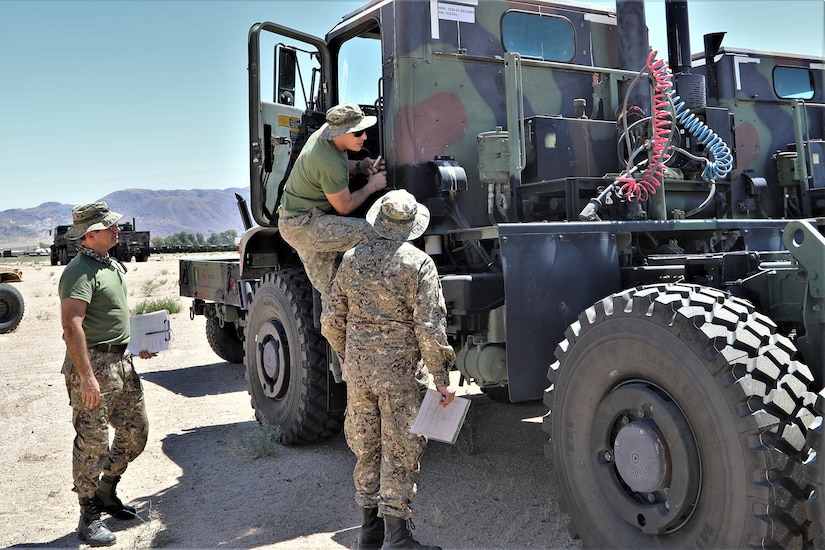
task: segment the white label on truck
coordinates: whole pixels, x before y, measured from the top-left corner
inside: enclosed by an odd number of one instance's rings
[[[475,23],[475,7],[478,3],[478,0],[453,0],[450,2],[443,2],[436,0],[430,0],[431,35],[433,39],[440,39],[440,33],[438,24],[440,20],[447,20],[468,23]]]
[[[439,2],[438,7],[438,15],[439,19],[456,21],[460,22],[471,23],[475,22],[475,6],[460,5],[442,2]]]

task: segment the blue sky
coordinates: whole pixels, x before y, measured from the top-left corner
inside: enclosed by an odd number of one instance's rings
[[[141,0],[91,1],[0,0],[0,210],[34,207],[47,200],[76,205],[124,188],[177,189],[244,187],[248,185],[247,138],[246,37],[251,24],[268,19],[321,37],[342,17],[365,2],[348,0],[254,1]],[[724,44],[743,48],[788,51],[825,57],[825,0],[692,0],[689,5],[693,52],[702,50],[701,37],[705,32],[728,31]],[[652,46],[667,54],[662,0],[646,0]]]

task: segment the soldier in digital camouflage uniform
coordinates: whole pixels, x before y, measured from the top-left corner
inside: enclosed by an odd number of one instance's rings
[[[148,424],[141,382],[133,367],[131,355],[126,350],[130,335],[126,285],[124,279],[125,267],[108,255],[108,250],[117,244],[119,229],[116,223],[121,217],[101,201],[77,206],[73,210],[73,226],[66,235],[71,239],[80,239],[77,256],[67,265],[61,276],[58,290],[61,302],[61,318],[67,351],[62,370],[73,410],[73,423],[76,433],[73,448],[73,469],[74,489],[78,494],[81,512],[78,528],[79,537],[92,546],[113,545],[117,538],[100,519],[102,511],[120,520],[137,518],[134,507],[123,504],[116,494],[117,485],[128,464],[144,450],[148,434]],[[114,439],[109,446],[109,425],[114,427]],[[155,355],[142,350],[140,357],[146,359]]]
[[[446,337],[446,308],[435,263],[428,255],[408,242],[422,235],[429,221],[429,211],[405,190],[389,192],[372,206],[366,218],[381,238],[346,251],[330,290],[327,307],[322,316],[322,332],[341,359],[343,376],[347,383],[347,405],[344,430],[347,442],[357,460],[353,476],[356,491],[355,499],[362,511],[362,523],[357,542],[357,548],[422,548],[409,531],[408,524],[412,517],[410,503],[415,496],[419,474],[419,460],[427,442],[425,438],[409,433],[425,391],[429,372],[445,407],[453,401],[455,392],[449,385],[448,371],[455,362],[455,354]]]
[[[376,123],[376,116],[365,116],[357,104],[342,104],[327,110],[325,124],[310,136],[297,159],[286,182],[279,206],[278,228],[284,240],[296,250],[304,266],[310,281],[324,300],[331,282],[335,275],[335,264],[339,254],[376,236],[365,219],[345,217],[365,202],[370,195],[386,187],[386,174],[382,169],[384,164],[368,157],[359,161],[348,160],[347,151],[359,152],[367,138],[365,131]],[[350,193],[349,176],[353,173],[369,174],[367,185]]]

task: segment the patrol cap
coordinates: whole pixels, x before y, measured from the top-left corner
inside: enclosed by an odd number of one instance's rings
[[[376,116],[365,116],[360,107],[356,104],[340,104],[329,109],[326,114],[326,123],[319,128],[321,139],[331,140],[349,132],[356,132],[373,126],[377,121]]]
[[[66,238],[74,240],[81,239],[87,232],[107,229],[116,223],[122,216],[121,214],[111,211],[105,201],[98,201],[91,203],[86,203],[75,206],[72,211],[73,219],[73,226],[66,234]]]
[[[380,236],[391,240],[400,241],[414,240],[422,235],[428,226],[430,218],[430,212],[425,206],[417,202],[414,196],[405,190],[391,190],[373,204],[366,215],[366,219]]]

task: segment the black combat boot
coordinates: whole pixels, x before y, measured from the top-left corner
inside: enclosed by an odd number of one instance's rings
[[[384,515],[385,536],[381,549],[404,549],[427,550],[441,550],[441,547],[437,546],[422,545],[414,539],[408,525],[408,520],[396,516]]]
[[[384,523],[382,519],[378,517],[378,508],[365,508],[361,507],[362,518],[362,522],[356,543],[356,550],[380,550],[384,539]]]
[[[116,543],[116,537],[104,524],[101,520],[101,511],[96,503],[94,498],[89,497],[80,499],[81,513],[77,531],[79,538],[94,547],[101,546],[108,546]]]
[[[95,502],[101,511],[106,512],[116,519],[125,520],[135,519],[137,516],[135,508],[131,506],[123,504],[116,494],[116,489],[117,485],[120,480],[120,476],[105,476],[104,474],[94,495]]]

